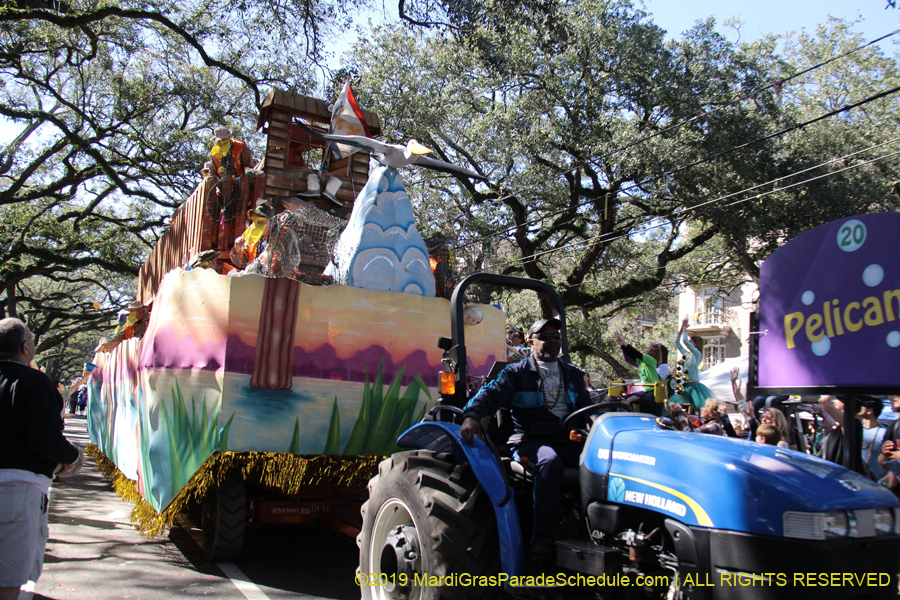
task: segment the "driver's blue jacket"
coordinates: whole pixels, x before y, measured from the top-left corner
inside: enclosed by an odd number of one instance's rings
[[[507,365],[496,378],[487,384],[469,401],[464,409],[465,416],[479,419],[493,414],[500,408],[509,408],[515,431],[526,436],[555,437],[562,433],[562,419],[556,416],[545,406],[543,389],[536,362],[532,355],[525,360]],[[559,361],[561,382],[566,391],[565,400],[571,412],[591,404],[590,396],[585,386],[583,371],[572,365]]]

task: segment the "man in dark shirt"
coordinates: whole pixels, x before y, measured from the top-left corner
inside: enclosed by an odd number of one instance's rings
[[[482,436],[479,420],[495,413],[499,407],[509,408],[516,434],[520,438],[516,444],[516,459],[535,465],[534,487],[535,523],[531,554],[533,559],[546,559],[553,555],[552,548],[558,527],[560,492],[563,468],[577,466],[582,444],[568,440],[568,432],[563,430],[563,420],[574,411],[591,404],[590,396],[585,386],[584,373],[576,367],[558,360],[561,344],[560,321],[554,318],[537,320],[528,331],[527,342],[532,348],[532,354],[526,360],[509,364],[496,379],[483,387],[467,405],[460,433],[465,442],[472,443],[475,435]]]
[[[17,319],[0,319],[0,600],[14,600],[19,596],[20,587],[29,581],[37,581],[41,571],[48,532],[47,512],[49,488],[53,474],[70,475],[80,468],[83,457],[81,451],[66,440],[62,433],[62,398],[46,375],[28,366],[35,356],[34,337],[25,324]]]

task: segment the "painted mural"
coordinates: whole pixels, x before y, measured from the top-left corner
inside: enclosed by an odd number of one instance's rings
[[[109,353],[97,354],[90,387],[89,430],[92,442],[128,477],[138,481],[138,490],[155,510],[162,511],[214,451],[258,451],[300,454],[386,455],[396,450],[397,435],[419,420],[436,400],[442,352],[437,346],[438,337],[450,335],[449,300],[343,286],[317,287],[286,279],[268,279],[254,274],[228,278],[206,269],[177,270],[166,275],[156,296],[147,333],[142,340],[128,340]],[[473,375],[483,375],[504,355],[505,315],[494,307],[483,306],[484,320],[465,332]]]

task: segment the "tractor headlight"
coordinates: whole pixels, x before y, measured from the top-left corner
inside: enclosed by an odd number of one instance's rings
[[[888,535],[897,533],[896,526],[897,522],[894,513],[896,509],[886,508],[875,509],[874,516],[874,524],[876,535]]]
[[[783,532],[785,537],[804,539],[824,539],[824,532],[823,527],[824,515],[821,513],[800,512],[788,511],[783,514]]]
[[[850,533],[851,525],[850,520],[847,513],[843,511],[832,511],[824,513],[823,525],[824,537],[845,537]]]
[[[786,511],[783,515],[783,536],[791,538],[818,540],[847,537],[860,538],[900,534],[900,508],[879,508],[871,509],[840,511],[832,511],[821,513]]]

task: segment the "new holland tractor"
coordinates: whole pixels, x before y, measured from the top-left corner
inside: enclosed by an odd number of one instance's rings
[[[483,423],[489,442],[464,443],[459,434],[462,410],[468,398],[463,312],[466,288],[476,283],[536,290],[562,324],[562,358],[567,359],[565,314],[561,300],[548,285],[534,281],[479,273],[458,284],[451,301],[452,339],[440,339],[444,354],[442,401],[428,419],[408,429],[398,440],[403,451],[384,460],[369,485],[369,500],[364,504],[358,577],[364,599],[391,600],[499,597],[503,594],[560,595],[576,587],[596,598],[750,599],[787,598],[896,598],[900,545],[900,512],[896,496],[876,483],[838,465],[797,452],[743,440],[666,429],[651,415],[625,412],[622,403],[605,402],[571,414],[564,425],[585,437],[578,469],[566,469],[555,566],[537,573],[525,559],[532,523],[532,476],[527,465],[516,462],[506,444],[508,416],[499,411],[491,423]]]

